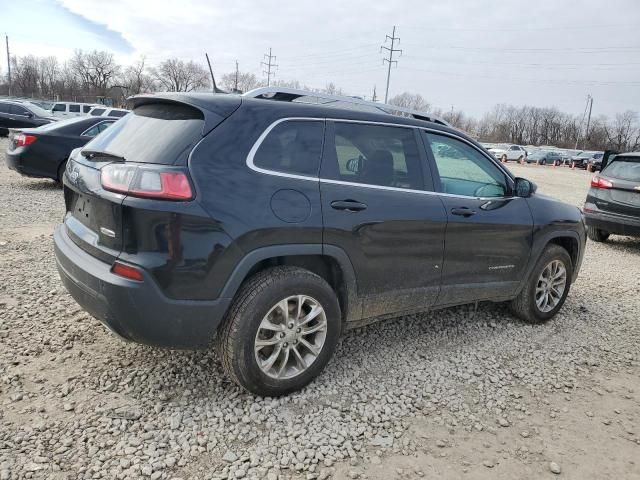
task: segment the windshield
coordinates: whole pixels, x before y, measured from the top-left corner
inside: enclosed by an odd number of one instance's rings
[[[635,182],[640,182],[640,159],[635,160],[620,158],[616,157],[613,162],[612,162],[604,169],[603,174],[607,176],[607,177]]]

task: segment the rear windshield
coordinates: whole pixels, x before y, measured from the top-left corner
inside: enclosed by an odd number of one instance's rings
[[[606,167],[602,173],[608,177],[636,182],[640,182],[640,159],[636,161],[620,159],[616,158],[613,162],[606,166]]]
[[[87,150],[103,151],[123,157],[128,161],[146,163],[172,164],[183,162],[188,156],[193,147],[202,137],[204,122],[202,112],[192,107],[181,104],[159,103],[139,106],[85,146]]]

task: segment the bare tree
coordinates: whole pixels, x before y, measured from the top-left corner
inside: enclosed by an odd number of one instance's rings
[[[99,95],[105,95],[120,71],[120,66],[116,63],[112,54],[108,52],[102,51],[85,52],[81,50],[76,50],[70,62],[70,67],[74,74],[84,86],[88,93]]]
[[[12,82],[22,96],[32,96],[39,93],[40,67],[40,63],[38,58],[32,55],[21,57],[11,57]]]
[[[143,56],[136,62],[125,69],[120,82],[122,87],[126,90],[126,95],[133,95],[155,91],[155,81],[146,65],[146,58]]]
[[[404,108],[408,108],[420,111],[428,111],[431,107],[430,103],[425,100],[420,94],[416,94],[405,92],[391,98],[388,102],[389,104]]]
[[[221,84],[222,88],[228,91],[233,91],[236,87],[236,78],[237,80],[237,89],[242,92],[245,92],[264,85],[262,81],[258,79],[255,74],[248,72],[238,72],[236,77],[236,72],[232,72],[223,75],[221,79]]]
[[[201,89],[210,88],[210,80],[208,71],[201,65],[192,61],[185,62],[176,58],[172,58],[162,62],[155,71],[155,77],[162,87],[168,91],[178,92],[182,91],[186,92]]]

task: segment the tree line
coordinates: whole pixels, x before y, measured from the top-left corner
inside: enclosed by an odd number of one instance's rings
[[[32,55],[11,57],[11,95],[53,100],[103,102],[106,98],[115,105],[123,105],[129,95],[159,91],[212,91],[211,77],[207,69],[200,63],[173,58],[166,59],[156,65],[149,65],[143,56],[129,66],[119,65],[111,52],[97,51],[76,50],[69,60],[61,62],[54,56],[40,57]],[[583,115],[572,115],[551,107],[519,106],[499,104],[478,120],[458,110],[442,110],[432,105],[418,93],[405,92],[391,98],[389,104],[430,112],[482,141],[513,143],[523,145],[546,145],[573,149],[577,142],[579,149],[599,150],[610,149],[621,151],[639,150],[640,146],[640,122],[637,112],[629,110],[616,114],[612,119],[600,114],[592,118],[588,130]],[[264,81],[251,72],[226,72],[219,77],[217,87],[229,92],[243,92],[265,85]],[[295,80],[286,81],[278,80],[275,85],[340,95],[344,92],[332,82],[321,89],[311,88]],[[1,75],[0,95],[10,94],[6,75]]]

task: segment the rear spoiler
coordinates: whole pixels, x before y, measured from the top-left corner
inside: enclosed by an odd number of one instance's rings
[[[163,103],[170,103],[187,105],[202,112],[205,122],[203,129],[202,136],[206,135],[240,107],[242,101],[240,96],[234,95],[229,95],[200,93],[166,92],[167,93],[145,94],[132,96],[126,100],[133,110],[141,105]]]

